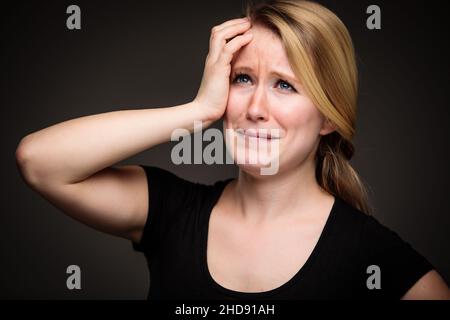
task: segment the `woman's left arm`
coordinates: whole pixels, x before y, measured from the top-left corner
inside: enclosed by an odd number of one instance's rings
[[[446,283],[436,270],[431,270],[419,279],[407,292],[402,298],[402,300],[450,300],[450,289]]]

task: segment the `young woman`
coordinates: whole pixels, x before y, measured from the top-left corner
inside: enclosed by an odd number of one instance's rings
[[[131,240],[135,249],[145,253],[151,274],[149,298],[212,299],[340,299],[344,298],[449,299],[449,288],[430,263],[395,233],[371,217],[364,188],[349,162],[353,154],[352,138],[355,130],[357,90],[357,72],[352,41],[346,28],[337,16],[319,4],[305,1],[279,0],[248,6],[245,18],[230,20],[212,28],[209,51],[200,88],[193,102],[177,106],[154,109],[126,110],[89,116],[66,121],[26,136],[17,148],[17,161],[23,177],[31,187],[68,215],[96,229]],[[160,168],[144,165],[114,166],[117,162],[169,140],[173,130],[181,128],[194,132],[194,121],[203,121],[203,128],[224,117],[224,128],[232,133],[227,145],[233,158],[259,156],[264,152],[251,147],[250,140],[278,147],[279,166],[275,174],[261,175],[262,162],[239,161],[239,177],[207,185],[188,181]],[[262,130],[275,130],[276,134],[263,137]]]

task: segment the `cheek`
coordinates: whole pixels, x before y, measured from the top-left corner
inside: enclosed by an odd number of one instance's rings
[[[245,111],[246,105],[245,99],[236,92],[236,90],[230,89],[226,108],[224,117],[225,121],[225,122],[230,124],[237,120],[241,114]]]
[[[228,98],[226,110],[227,114],[228,112],[231,116],[233,114],[238,113],[244,109],[246,104],[245,103],[245,99],[243,95],[239,93],[239,91],[232,88],[230,88]]]
[[[283,163],[297,164],[303,162],[311,153],[317,141],[321,127],[321,119],[322,115],[310,100],[302,98],[301,101],[297,100],[295,105],[288,105],[283,109],[277,112],[277,119],[287,132],[286,139],[282,142],[286,146],[283,150]]]
[[[300,98],[290,101],[285,101],[282,108],[276,108],[273,113],[279,123],[289,131],[314,131],[320,130],[321,114],[311,101],[311,100],[305,97],[298,97]]]

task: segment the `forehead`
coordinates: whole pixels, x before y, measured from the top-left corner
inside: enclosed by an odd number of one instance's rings
[[[281,39],[271,30],[263,26],[256,24],[251,27],[246,33],[252,33],[253,35],[251,42],[239,50],[234,56],[232,62],[233,67],[237,68],[242,66],[249,67],[256,69],[263,67],[267,68],[271,66],[277,67],[278,69],[282,68],[284,71],[292,73],[286,53]]]

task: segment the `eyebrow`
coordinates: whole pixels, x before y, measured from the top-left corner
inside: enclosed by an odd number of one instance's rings
[[[279,77],[290,81],[299,85],[301,85],[300,81],[296,79],[296,77],[292,75],[285,73],[279,70],[272,70],[270,73],[275,75]],[[238,66],[233,66],[234,71],[235,70],[238,70],[246,72],[253,72],[253,69],[249,67],[245,66],[241,66],[237,65]]]

